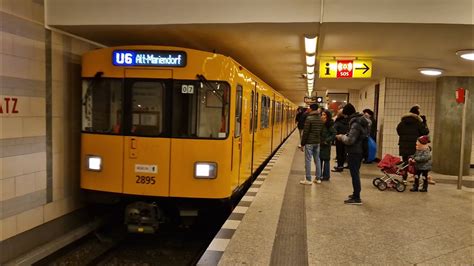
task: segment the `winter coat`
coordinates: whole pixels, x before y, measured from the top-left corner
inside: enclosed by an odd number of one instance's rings
[[[295,121],[297,121],[297,128],[300,129],[304,129],[305,120],[307,115],[307,113],[303,112],[301,112],[296,115]]]
[[[336,135],[336,131],[334,128],[334,123],[331,119],[329,122],[329,127],[327,127],[323,123],[323,126],[321,132],[320,156],[321,161],[322,160],[330,160],[331,150],[331,145]]]
[[[335,121],[334,126],[335,129],[337,134],[346,134],[349,130],[349,118],[344,116],[338,116]]]
[[[319,114],[317,111],[311,111],[306,117],[305,123],[301,140],[301,145],[303,146],[307,144],[320,144],[320,138],[321,132],[323,125],[323,123]]]
[[[423,149],[418,149],[413,156],[413,158],[416,162],[415,169],[418,170],[426,170],[430,171],[432,168],[431,153],[431,149],[428,145],[427,148]]]
[[[417,138],[423,135],[429,135],[429,130],[426,124],[427,123],[423,123],[421,117],[413,113],[409,113],[402,116],[401,121],[397,127],[397,132],[399,136],[399,152],[400,156],[409,156],[414,154],[416,150],[416,144]]]
[[[358,113],[354,113],[354,114],[350,116],[349,128],[349,132],[343,136],[341,140],[346,146],[346,152],[354,154],[362,154],[363,152],[362,144],[363,140],[367,137],[368,131],[368,125],[367,121],[362,114]]]

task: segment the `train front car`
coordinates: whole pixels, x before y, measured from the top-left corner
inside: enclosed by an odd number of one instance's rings
[[[82,102],[81,187],[106,199],[119,199],[126,203],[125,218],[129,230],[139,232],[155,232],[167,212],[162,205],[173,201],[178,213],[195,215],[200,202],[227,200],[242,182],[237,175],[239,171],[231,170],[234,148],[230,129],[235,124],[230,118],[236,112],[229,107],[236,92],[231,90],[231,82],[236,70],[232,60],[221,55],[188,49],[169,47],[143,46],[129,46],[101,49],[89,52],[83,56],[82,75],[83,81]]]

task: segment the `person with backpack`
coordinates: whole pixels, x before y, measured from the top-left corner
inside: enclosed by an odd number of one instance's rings
[[[349,132],[345,135],[342,134],[336,135],[336,138],[343,142],[346,146],[348,166],[351,174],[353,189],[353,193],[349,195],[347,200],[344,201],[345,204],[358,205],[362,205],[362,201],[360,195],[361,190],[360,173],[360,169],[363,156],[363,140],[367,138],[368,130],[368,125],[367,121],[362,114],[358,113],[352,104],[348,103],[343,109],[343,114],[349,117],[350,121],[349,124]]]

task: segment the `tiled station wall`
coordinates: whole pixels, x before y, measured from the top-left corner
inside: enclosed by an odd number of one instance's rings
[[[378,129],[377,141],[378,147],[378,152],[377,157],[382,158],[384,154],[399,155],[398,144],[398,135],[396,131],[396,127],[400,121],[401,117],[409,112],[410,108],[416,104],[420,105],[422,114],[426,115],[431,136],[433,136],[434,130],[435,103],[436,91],[436,82],[422,82],[392,78],[386,78],[380,82],[379,97]],[[358,111],[368,108],[374,110],[375,84],[374,84],[360,91],[359,98],[360,102],[358,107]]]
[[[44,4],[42,0],[2,0],[0,10],[0,54],[1,58],[0,75],[0,245],[25,232],[73,211],[79,207],[79,189],[78,162],[79,158],[81,89],[80,76],[80,55],[95,47],[82,41],[49,31],[44,26]]]

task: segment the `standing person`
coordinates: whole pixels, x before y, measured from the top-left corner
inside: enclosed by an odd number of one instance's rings
[[[335,172],[342,172],[344,168],[344,164],[346,161],[346,157],[345,144],[341,141],[336,138],[335,144],[336,146],[336,154],[337,164],[332,171]],[[349,130],[349,118],[342,113],[342,107],[338,112],[335,120],[334,127],[335,131],[336,129],[336,134],[346,134]]]
[[[306,108],[300,107],[297,115],[296,114],[295,122],[297,123],[297,127],[299,132],[300,139],[300,143],[301,143],[301,139],[303,131],[305,119],[306,119]],[[301,148],[301,144],[299,144],[298,147]]]
[[[426,123],[426,116],[420,116],[420,109],[419,105],[416,105],[411,108],[409,113],[402,116],[401,121],[397,126],[397,132],[399,136],[399,155],[402,156],[404,163],[408,163],[409,156],[411,156],[415,153],[416,149],[416,142],[418,137],[429,134],[429,130]],[[407,176],[407,172],[403,176],[403,181],[406,185]]]
[[[369,109],[364,109],[363,112],[364,118],[367,120],[368,124],[369,131],[368,133],[368,137],[370,137],[374,140],[375,140],[374,136],[377,130],[373,128],[376,127],[375,123],[375,119],[373,118],[374,112]],[[364,157],[363,159],[364,163],[371,163],[371,160],[369,160],[369,142],[364,140],[363,145],[363,153]]]
[[[428,188],[428,173],[431,169],[432,165],[431,158],[431,148],[428,144],[430,143],[429,136],[425,135],[418,138],[416,144],[416,151],[412,158],[408,159],[411,163],[415,163],[416,174],[413,187],[410,191],[414,192],[418,191],[420,177],[423,176],[423,186],[420,192],[427,192]]]
[[[368,109],[364,109],[363,112],[364,116],[370,121],[369,125],[370,131],[370,135],[371,137],[375,142],[377,133],[377,128],[376,121],[374,117],[374,113],[372,110]]]
[[[353,194],[348,196],[348,199],[344,201],[345,204],[362,205],[362,201],[360,195],[361,190],[360,173],[360,169],[362,158],[362,141],[367,135],[368,129],[368,125],[367,121],[362,114],[356,112],[355,107],[349,103],[343,108],[343,114],[349,117],[350,120],[349,125],[349,132],[345,135],[342,134],[336,135],[336,138],[343,142],[346,146],[347,158],[352,179],[353,190]]]
[[[300,181],[300,184],[310,185],[312,184],[311,169],[311,160],[313,159],[316,169],[316,175],[315,179],[316,183],[321,183],[321,168],[319,156],[320,148],[320,137],[323,123],[317,110],[318,108],[318,104],[310,104],[310,112],[307,114],[304,126],[301,142],[301,151],[304,147],[305,155],[305,170],[306,176],[305,180]]]
[[[336,135],[336,131],[334,128],[334,122],[332,118],[331,112],[328,110],[324,110],[321,114],[321,118],[323,125],[321,132],[320,156],[322,172],[322,181],[330,181],[330,165],[331,149],[331,145]]]

